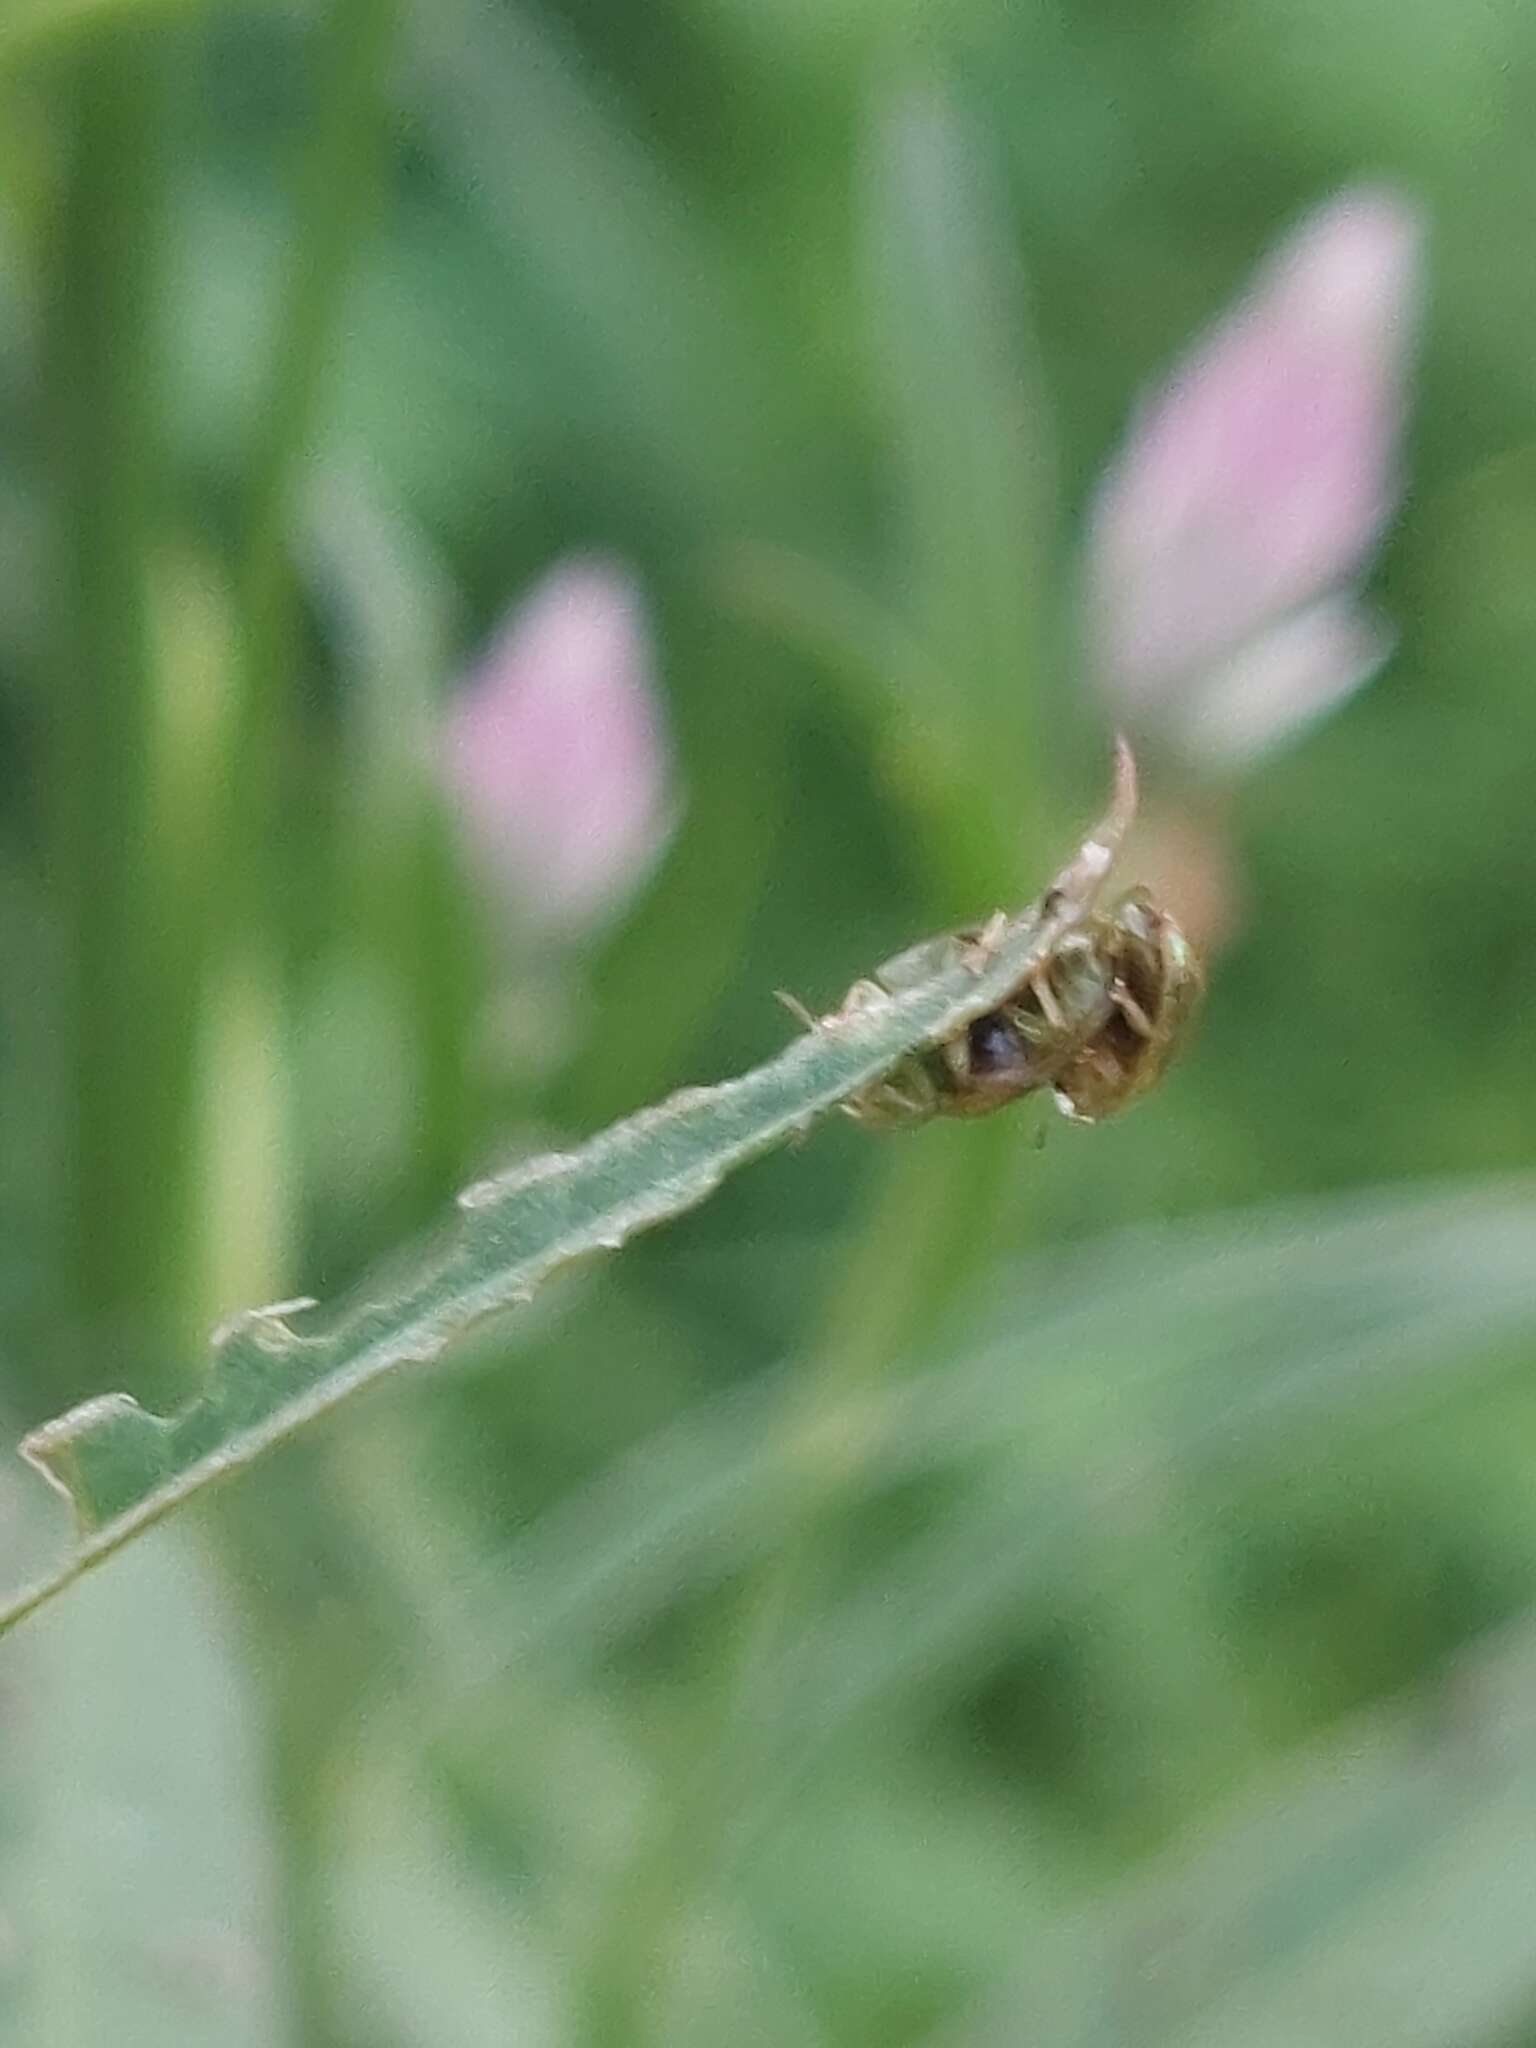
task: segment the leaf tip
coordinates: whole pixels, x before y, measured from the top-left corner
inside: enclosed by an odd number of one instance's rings
[[[158,1476],[164,1459],[165,1424],[127,1394],[115,1393],[89,1399],[28,1433],[19,1444],[20,1454],[70,1504],[82,1533],[89,1535],[143,1495]]]

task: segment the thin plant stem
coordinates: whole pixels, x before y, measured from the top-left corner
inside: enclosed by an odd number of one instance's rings
[[[244,524],[234,578],[235,698],[214,826],[213,870],[220,918],[204,959],[205,1013],[212,1020],[228,1014],[232,993],[244,992],[247,1008],[279,1017],[283,918],[291,902],[292,856],[281,770],[298,676],[297,583],[290,547],[323,415],[327,382],[359,246],[377,206],[387,160],[386,93],[400,0],[337,0],[314,31],[312,109],[295,170],[294,213],[251,457]],[[239,1189],[239,1204],[280,1219],[290,1206],[284,1182],[288,1115],[281,1062],[267,1059],[260,1073],[241,1077],[253,1125],[274,1137],[259,1149],[266,1187]],[[217,1220],[232,1213],[217,1184],[226,1162],[210,1130],[203,1131],[199,1218],[210,1238],[195,1269],[217,1274],[227,1266]],[[212,1074],[203,1100],[213,1101],[222,1082],[216,1042],[203,1050]],[[241,1275],[271,1293],[282,1291],[284,1273]],[[289,1263],[276,1233],[264,1262],[280,1268]]]
[[[251,905],[251,885],[271,871],[278,833],[277,770],[286,702],[296,674],[295,626],[296,588],[290,556],[293,524],[315,445],[354,259],[379,200],[386,160],[385,96],[399,15],[399,0],[338,0],[316,33],[313,121],[297,169],[294,223],[251,464],[237,586],[241,638],[239,715],[231,771],[229,840],[241,907]]]
[[[72,127],[63,181],[46,367],[60,552],[55,650],[52,862],[65,911],[68,1143],[64,1280],[78,1324],[91,1337],[150,1306],[171,1227],[181,1132],[158,983],[156,927],[147,897],[150,757],[155,695],[149,577],[159,466],[155,411],[155,316],[161,186],[161,89],[153,37],[142,28],[112,26],[91,39],[72,71]]]
[[[294,218],[252,456],[235,590],[238,692],[223,800],[223,859],[219,864],[228,937],[209,959],[209,975],[272,977],[277,974],[280,897],[273,889],[286,868],[280,767],[298,669],[297,584],[289,550],[321,424],[345,303],[360,246],[380,201],[387,161],[386,96],[401,0],[336,0],[314,34],[312,116],[296,169]],[[324,1895],[321,1754],[302,1659],[283,1659],[273,1763],[283,1792],[281,1865],[287,1909],[290,1986],[297,2036],[317,2046],[337,2040],[331,1964],[317,1903]]]

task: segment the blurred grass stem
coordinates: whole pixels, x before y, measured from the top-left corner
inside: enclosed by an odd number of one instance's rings
[[[258,411],[236,587],[238,692],[226,782],[222,872],[226,928],[233,943],[209,961],[218,983],[248,983],[258,999],[278,972],[280,909],[269,892],[288,872],[282,855],[282,755],[300,666],[292,544],[316,448],[340,325],[360,246],[380,200],[387,163],[387,88],[400,10],[398,0],[336,0],[315,32],[311,121],[297,167],[287,275],[276,315],[265,392]],[[337,2039],[324,1930],[325,1849],[321,1810],[326,1785],[306,1737],[280,1730],[274,1762],[284,1790],[283,1877],[296,2034],[319,2048]],[[286,1685],[299,1703],[307,1696],[303,1672],[290,1661]],[[209,1214],[230,1213],[217,1187],[207,1190]],[[223,1155],[209,1154],[204,1169],[215,1177],[227,1169]],[[269,1177],[283,1174],[282,1146],[266,1160]],[[243,1195],[268,1207],[280,1191],[270,1188]],[[280,1121],[284,1105],[273,1103],[269,1113]]]
[[[291,250],[252,456],[238,590],[243,642],[240,730],[233,761],[232,850],[235,872],[257,877],[265,873],[277,824],[275,780],[286,692],[296,675],[295,586],[289,551],[301,492],[313,454],[343,307],[364,232],[378,203],[385,167],[385,95],[399,14],[398,0],[337,0],[317,34],[313,125],[298,168]]]
[[[73,124],[64,174],[47,360],[63,574],[56,637],[54,858],[67,929],[66,1015],[72,1020],[64,1280],[83,1328],[91,1330],[147,1302],[172,1230],[179,1134],[173,1114],[176,1074],[169,1070],[145,885],[149,815],[146,735],[153,718],[149,572],[158,470],[154,380],[154,312],[162,183],[160,93],[153,38],[143,29],[116,26],[97,35],[74,68]]]

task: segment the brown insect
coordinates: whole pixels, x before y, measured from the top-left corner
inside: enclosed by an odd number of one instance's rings
[[[1198,957],[1174,919],[1143,889],[1132,889],[1101,910],[1095,902],[1135,811],[1135,762],[1123,740],[1118,747],[1116,782],[1109,812],[1034,907],[1039,918],[1070,913],[1065,933],[1005,1001],[944,1042],[911,1054],[845,1104],[848,1113],[869,1124],[889,1127],[922,1123],[936,1116],[978,1117],[1047,1087],[1064,1116],[1091,1124],[1123,1110],[1156,1084],[1188,1035],[1204,984]],[[926,981],[961,961],[984,964],[1011,922],[1002,912],[984,924],[925,941],[899,954],[849,991],[838,1012],[845,1015]]]

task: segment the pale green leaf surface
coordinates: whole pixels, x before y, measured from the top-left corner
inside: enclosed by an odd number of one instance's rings
[[[560,2037],[551,1965],[516,1889],[469,1857],[445,1820],[437,1789],[423,1781],[419,1741],[363,1742],[339,1804],[328,1855],[328,1912],[348,2008],[376,2048],[488,2048],[514,2040],[525,2048],[553,2048]]]
[[[238,1654],[205,1569],[178,1538],[136,1552],[111,1585],[94,1585],[0,1649],[5,1738],[0,1745],[0,2038],[21,2048],[205,2048],[279,2048],[292,2038],[276,1982],[276,1873],[264,1796],[259,1730],[242,1679]],[[19,1475],[0,1492],[0,1524],[9,1554],[29,1539],[32,1518]]]
[[[1244,1806],[1095,1907],[1065,1923],[988,2020],[942,2036],[947,2048],[1002,2048],[1024,2037],[1083,2048],[1427,2048],[1499,2039],[1536,2001],[1531,1902],[1536,1879],[1536,1630],[1529,1619],[1460,1659],[1430,1691],[1357,1719],[1255,1790]]]
[[[629,1237],[698,1205],[732,1171],[797,1133],[919,1046],[940,1041],[998,1003],[1059,942],[1079,906],[1075,892],[1094,885],[1109,862],[1107,845],[1090,839],[1077,863],[1057,879],[1058,901],[1047,919],[1029,912],[1013,921],[984,965],[961,959],[916,988],[800,1037],[767,1064],[719,1087],[690,1089],[607,1130],[573,1152],[540,1156],[463,1192],[457,1224],[436,1256],[399,1290],[351,1310],[313,1333],[292,1328],[293,1303],[242,1312],[215,1334],[212,1369],[202,1395],[170,1417],[151,1414],[124,1393],[97,1397],[33,1432],[23,1452],[72,1502],[80,1532],[76,1547],[52,1576],[12,1599],[0,1614],[3,1629],[203,1487],[250,1463],[266,1449],[396,1367],[430,1361],[460,1332],[487,1315],[523,1304],[546,1277],[580,1257],[619,1248]]]
[[[559,1847],[536,1877],[452,1825],[414,1713],[371,1710],[363,1737],[349,1753],[345,1786],[335,1803],[326,1840],[327,1910],[346,2007],[368,2048],[552,2048],[577,2040],[584,1950],[573,1934],[613,1880],[615,1852],[656,1819],[652,1793],[588,1696],[555,1694],[512,1716],[495,1748],[496,1799],[512,1801],[537,1839]],[[717,1895],[695,1922],[660,2037],[675,2048],[823,2048],[828,2041],[804,1991],[762,1925],[744,1917],[736,1901]]]

